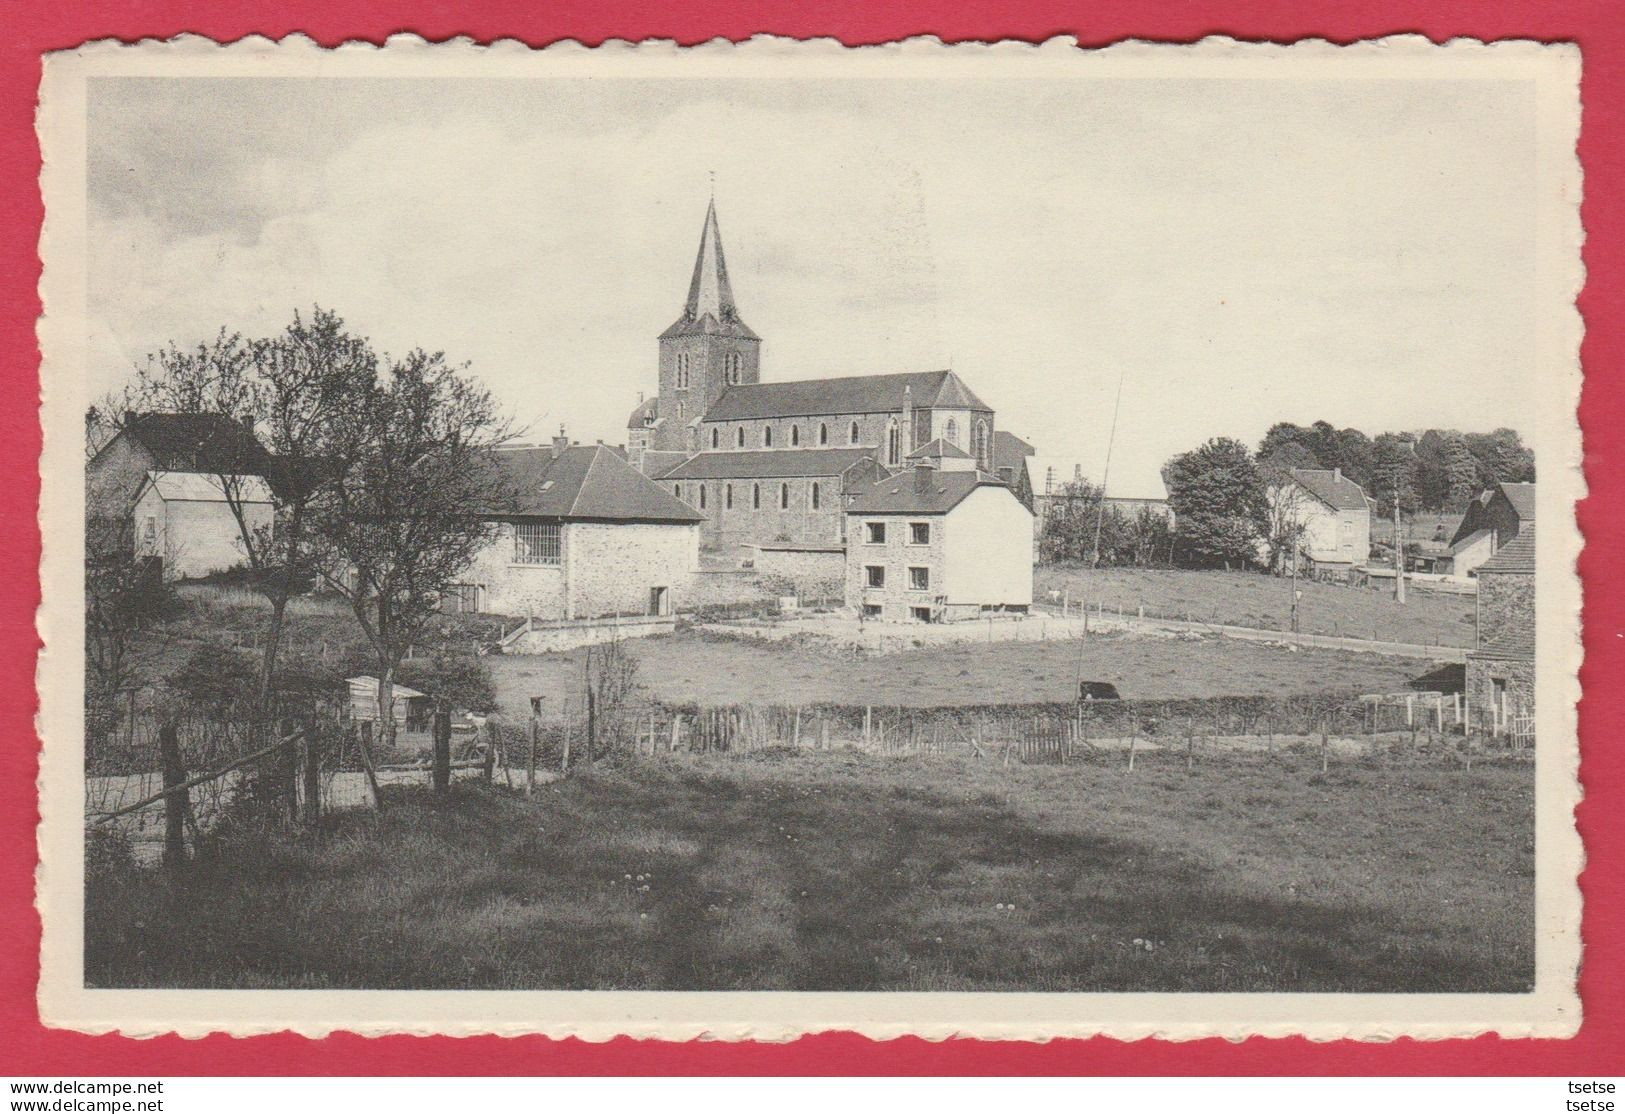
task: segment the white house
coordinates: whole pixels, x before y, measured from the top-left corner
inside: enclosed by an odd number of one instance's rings
[[[496,517],[496,537],[474,560],[461,582],[448,593],[448,608],[547,619],[587,619],[617,615],[667,615],[676,611],[698,568],[700,515],[605,445],[571,445],[559,437],[551,447],[497,450],[492,457],[518,498],[513,508]]]
[[[272,494],[266,480],[257,476],[225,476],[195,472],[149,471],[137,491],[132,512],[136,556],[161,559],[164,578],[170,580],[201,577],[247,564],[242,528],[226,492],[230,491],[251,531],[270,530],[273,520]]]
[[[1299,549],[1316,567],[1351,568],[1367,561],[1370,555],[1370,506],[1362,488],[1342,474],[1340,469],[1291,469],[1291,479],[1280,496],[1303,530]]]
[[[1008,485],[987,473],[949,463],[949,471],[916,457],[919,462],[902,473],[861,489],[849,496],[847,509],[846,603],[865,617],[890,622],[932,622],[974,618],[990,610],[1026,611],[1031,605],[1033,576],[1032,515]]]

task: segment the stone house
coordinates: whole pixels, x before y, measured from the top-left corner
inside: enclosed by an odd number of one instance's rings
[[[512,509],[494,517],[497,533],[448,594],[447,608],[556,620],[632,615],[667,615],[675,613],[698,567],[698,526],[702,517],[605,445],[571,445],[558,437],[550,448],[496,449],[491,458],[518,497]]]
[[[847,505],[846,604],[865,618],[888,622],[935,622],[975,618],[989,611],[1026,612],[1032,601],[1032,515],[1010,488],[993,476],[974,468],[945,471],[923,460],[906,471],[854,492]]]
[[[1312,568],[1351,569],[1366,562],[1370,558],[1371,536],[1371,508],[1363,488],[1335,469],[1292,469],[1286,495],[1303,531],[1298,551],[1309,561]]]
[[[1450,544],[1448,567],[1439,569],[1457,576],[1470,576],[1504,546],[1517,537],[1522,530],[1533,525],[1536,515],[1536,485],[1532,483],[1499,483],[1479,494],[1468,506]]]
[[[166,581],[199,578],[247,565],[249,555],[243,539],[243,525],[257,538],[273,528],[274,510],[270,486],[259,476],[229,476],[191,472],[151,471],[137,490],[132,510],[134,553],[139,558],[158,559]]]
[[[1478,581],[1475,648],[1469,653],[1466,669],[1466,696],[1473,724],[1497,734],[1520,733],[1535,709],[1536,539],[1534,525],[1528,525],[1477,569]]]

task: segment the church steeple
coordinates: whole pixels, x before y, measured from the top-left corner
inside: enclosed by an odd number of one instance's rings
[[[673,450],[697,450],[698,422],[708,408],[728,387],[756,383],[759,377],[760,339],[739,317],[728,273],[714,197],[707,208],[698,250],[682,315],[660,335],[660,394],[652,447]]]

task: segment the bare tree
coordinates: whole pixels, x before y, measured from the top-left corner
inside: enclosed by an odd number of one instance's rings
[[[353,451],[343,470],[333,476],[319,505],[317,532],[329,549],[320,573],[349,602],[372,649],[377,668],[380,734],[386,750],[394,743],[393,684],[399,666],[409,648],[439,609],[443,592],[463,574],[474,557],[495,535],[491,518],[510,508],[514,492],[491,460],[491,450],[511,432],[490,394],[439,355],[419,350],[394,362],[363,404],[344,417],[344,439]]]
[[[367,341],[346,331],[341,317],[318,306],[307,320],[297,313],[283,333],[250,341],[222,329],[213,341],[183,350],[173,345],[151,356],[137,378],[132,397],[152,408],[210,415],[248,427],[241,451],[214,453],[212,473],[235,520],[254,585],[270,605],[259,682],[260,701],[268,707],[276,688],[276,669],[288,602],[314,579],[317,544],[310,528],[324,480],[354,454],[345,438],[354,428],[347,418],[369,397],[378,376],[378,360]],[[254,510],[268,495],[273,508],[270,522],[260,521]]]
[[[1266,512],[1266,541],[1268,548],[1268,567],[1277,573],[1287,573],[1289,565],[1296,567],[1299,550],[1307,530],[1311,497],[1294,478],[1290,467],[1283,464],[1265,463],[1260,469],[1265,494]]]

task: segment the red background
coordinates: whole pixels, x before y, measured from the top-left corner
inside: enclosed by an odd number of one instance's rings
[[[31,7],[6,0],[0,24],[0,368],[8,404],[0,408],[0,567],[10,571],[0,603],[0,895],[0,1075],[364,1074],[1381,1074],[1538,1075],[1625,1074],[1625,825],[1625,703],[1618,698],[1625,643],[1625,589],[1606,575],[1621,557],[1621,439],[1611,433],[1625,416],[1621,292],[1625,284],[1625,201],[1620,186],[1625,173],[1625,19],[1611,0],[1400,3],[1383,0],[1152,3],[1019,0],[954,8],[908,0],[829,3],[598,4],[505,2],[388,4],[361,0],[187,3],[101,0]],[[1074,35],[1087,46],[1130,37],[1186,42],[1212,33],[1267,41],[1320,37],[1342,42],[1397,32],[1419,32],[1437,41],[1458,37],[1572,40],[1582,47],[1585,266],[1582,422],[1591,495],[1578,511],[1588,545],[1579,565],[1586,582],[1582,773],[1587,798],[1576,814],[1591,860],[1581,879],[1585,899],[1582,1031],[1570,1040],[1358,1043],[1275,1040],[1122,1043],[1103,1039],[1038,1043],[871,1041],[848,1034],[820,1035],[781,1045],[477,1038],[213,1037],[204,1040],[95,1038],[41,1028],[34,1003],[40,923],[34,910],[36,737],[33,730],[38,486],[37,238],[42,214],[33,119],[42,53],[98,38],[162,38],[189,31],[220,39],[305,32],[327,45],[407,30],[428,37],[520,38],[537,46],[566,37],[594,44],[608,38],[740,39],[760,32],[870,44],[925,33],[951,41]]]

